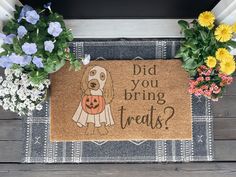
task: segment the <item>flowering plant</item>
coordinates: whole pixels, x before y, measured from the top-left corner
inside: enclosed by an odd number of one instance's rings
[[[213,100],[217,100],[220,96],[221,98],[224,90],[225,90],[225,86],[231,84],[233,80],[232,75],[235,71],[235,61],[234,56],[229,53],[232,48],[236,48],[236,41],[232,40],[233,37],[236,33],[236,23],[233,25],[224,24],[216,25],[215,22],[215,15],[211,12],[207,11],[199,14],[198,20],[194,20],[193,22],[189,23],[187,21],[181,20],[178,22],[181,28],[181,32],[184,34],[185,38],[182,43],[176,57],[182,59],[184,69],[191,75],[189,93],[197,95],[203,95]]]
[[[16,6],[16,10],[14,13],[14,18],[10,19],[3,27],[3,33],[0,33],[0,39],[2,42],[0,53],[0,66],[5,68],[5,78],[0,77],[0,105],[6,110],[16,112],[20,115],[30,115],[34,109],[40,110],[42,108],[41,103],[46,97],[47,90],[51,82],[47,79],[49,74],[57,71],[64,65],[67,60],[70,62],[72,68],[76,70],[80,69],[81,62],[87,64],[90,59],[90,54],[80,60],[76,59],[74,55],[69,52],[68,42],[74,40],[70,30],[66,28],[62,16],[56,13],[52,12],[50,5],[51,3],[44,5],[44,9],[38,9],[36,10],[27,5],[22,7]]]
[[[31,80],[36,83],[40,83],[49,76],[47,75],[58,70],[65,64],[66,60],[69,60],[72,66],[76,69],[80,69],[80,61],[75,58],[72,54],[68,52],[68,42],[73,40],[73,36],[70,30],[66,28],[62,16],[56,13],[52,12],[50,7],[51,3],[44,5],[45,9],[41,10],[42,9],[34,10],[31,6],[26,5],[22,7],[16,6],[16,10],[14,14],[14,18],[10,19],[3,27],[3,35],[1,32],[0,37],[3,41],[3,45],[1,46],[4,51],[0,53],[0,66],[6,68],[22,68],[24,73],[29,74]]]
[[[30,80],[28,75],[24,73],[22,68],[18,69],[9,69],[9,68],[5,70],[5,74],[6,78],[4,80],[1,76],[0,79],[0,106],[2,106],[4,110],[9,110],[13,112],[17,112],[20,115],[31,115],[31,113],[34,109],[39,110],[43,109],[41,103],[44,98],[46,94],[46,91],[50,84],[50,81],[47,79],[42,82],[43,83],[37,84],[36,84]]]

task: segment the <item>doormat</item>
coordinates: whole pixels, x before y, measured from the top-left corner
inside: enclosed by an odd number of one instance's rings
[[[122,61],[115,60],[111,61],[93,61],[78,72],[69,71],[69,64],[56,73],[51,76],[51,128],[50,132],[52,141],[73,141],[78,140],[85,141],[94,140],[98,141],[109,140],[115,141],[124,140],[156,140],[160,139],[171,140],[180,139],[178,140],[192,139],[192,126],[191,103],[190,96],[188,92],[188,74],[181,68],[181,61],[177,60],[132,60],[124,60]]]
[[[27,163],[108,163],[123,163],[127,162],[132,163],[149,162],[174,162],[203,161],[211,161],[213,158],[214,141],[213,136],[213,121],[211,109],[211,101],[203,97],[192,96],[192,140],[154,140],[150,141],[142,140],[138,141],[134,140],[124,141],[91,141],[51,142],[50,139],[50,103],[49,99],[46,100],[41,111],[34,111],[33,116],[22,119],[23,123],[23,155],[22,162]],[[125,59],[144,58],[148,59],[159,58],[163,59],[174,58],[180,45],[180,39],[157,39],[149,40],[145,39],[139,40],[122,40],[111,41],[97,41],[71,42],[71,49],[77,57],[84,56],[85,53],[90,53],[93,59],[100,59],[104,58],[115,59]]]

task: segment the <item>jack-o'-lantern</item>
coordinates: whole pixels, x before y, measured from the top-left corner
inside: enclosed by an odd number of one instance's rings
[[[89,114],[94,115],[101,113],[105,108],[105,101],[103,96],[95,95],[85,95],[84,97],[83,95],[82,102],[82,108],[85,112]]]

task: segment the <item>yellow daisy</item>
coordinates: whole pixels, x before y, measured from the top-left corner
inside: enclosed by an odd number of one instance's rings
[[[206,65],[210,68],[214,68],[215,67],[217,62],[215,57],[211,56],[208,56],[206,61]]]
[[[220,63],[220,68],[221,72],[226,73],[224,74],[230,75],[234,73],[235,69],[235,63],[234,59],[226,58],[228,59],[226,59]]]
[[[232,25],[232,29],[235,34],[236,32],[236,23],[235,23]]]
[[[209,27],[213,25],[215,20],[215,17],[213,13],[209,11],[204,11],[206,12],[201,13],[198,18],[198,21],[201,26],[205,27]]]
[[[230,55],[229,51],[225,48],[219,48],[216,52],[215,56],[216,54],[216,59],[220,61],[223,59],[228,57],[228,55]]]
[[[215,36],[217,40],[221,42],[225,42],[229,41],[232,37],[233,36],[232,33],[233,33],[232,28],[230,25],[224,24],[222,24],[218,26],[215,31]]]

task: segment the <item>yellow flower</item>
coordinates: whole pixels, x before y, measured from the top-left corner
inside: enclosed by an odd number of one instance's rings
[[[228,59],[226,59],[220,63],[220,68],[221,72],[226,73],[224,74],[231,75],[233,72],[234,74],[235,68],[235,63],[234,59],[226,58]]]
[[[235,34],[236,32],[236,23],[235,23],[232,25],[232,29]]]
[[[215,57],[211,56],[208,56],[207,59],[206,63],[209,68],[211,68],[215,67],[217,62]]]
[[[217,40],[221,42],[225,42],[229,41],[232,37],[233,36],[232,33],[233,33],[232,28],[230,25],[224,24],[222,24],[218,26],[215,31],[215,36]]]
[[[225,48],[220,48],[216,51],[216,55],[215,53],[216,57],[216,59],[220,61],[223,60],[223,59],[228,57],[228,55],[230,55],[229,51]]]
[[[205,27],[209,27],[213,25],[215,20],[215,17],[213,13],[209,11],[204,11],[206,12],[201,13],[198,18],[198,21],[201,26]]]

